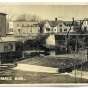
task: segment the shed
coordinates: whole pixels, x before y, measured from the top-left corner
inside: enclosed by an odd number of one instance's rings
[[[15,51],[15,43],[16,41],[14,37],[0,37],[0,52],[8,52],[12,50],[13,51]]]

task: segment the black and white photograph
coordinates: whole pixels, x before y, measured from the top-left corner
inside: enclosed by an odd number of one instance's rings
[[[0,85],[5,85],[3,84],[10,85],[15,84],[17,85],[22,84],[35,86],[36,85],[49,85],[53,86],[58,85],[80,85],[84,84],[88,85],[88,38],[88,8],[88,3],[81,4],[79,3],[75,4],[71,3],[64,3],[60,4],[59,2],[55,3],[54,2],[50,3],[42,3],[44,2],[39,3],[33,2],[34,3],[29,2],[23,3],[19,2],[15,3],[1,3],[0,1]]]

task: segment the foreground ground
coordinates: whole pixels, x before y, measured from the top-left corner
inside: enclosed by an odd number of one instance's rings
[[[29,58],[25,60],[21,61],[18,62],[18,66],[14,68],[6,70],[5,70],[2,72],[0,72],[0,84],[47,84],[45,83],[49,84],[53,84],[68,83],[75,83],[75,70],[74,70],[70,73],[60,73],[56,70],[59,69],[61,67],[70,66],[74,64],[74,59],[65,57],[63,58],[58,57],[58,59],[56,56],[56,58],[49,56],[51,57],[45,57],[41,56],[39,57]],[[81,79],[81,70],[79,67],[76,71],[76,83],[88,83],[88,71],[87,66],[88,68],[88,63],[87,63],[83,66],[82,71],[83,69],[82,76],[82,82]],[[80,60],[77,61],[80,63]],[[52,69],[52,73],[51,71]]]
[[[9,70],[5,72],[4,71],[1,75],[0,73],[0,84],[47,84],[45,83],[49,84],[47,83],[52,84],[68,83],[75,83],[75,78],[71,76],[67,73],[61,74],[56,74],[52,73],[54,74],[49,73],[35,72],[24,71],[16,70]],[[82,83],[88,83],[88,80],[86,79],[82,79]],[[77,83],[81,83],[81,79],[80,78],[76,78],[77,82],[76,80]],[[7,77],[6,79],[4,78]]]

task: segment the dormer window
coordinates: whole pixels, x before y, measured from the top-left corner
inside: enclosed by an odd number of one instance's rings
[[[60,24],[59,27],[62,27],[62,24]]]

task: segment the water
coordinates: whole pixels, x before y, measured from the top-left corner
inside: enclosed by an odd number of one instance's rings
[[[43,46],[39,45],[30,45],[29,47],[29,45],[23,48],[25,48],[25,51],[35,51],[33,50],[37,51],[41,51],[41,50],[46,52],[50,54],[52,56],[64,54],[66,54],[66,50],[63,48],[56,49],[54,50],[50,50]]]
[[[63,51],[59,49],[55,49],[57,50],[52,50],[46,51],[51,55],[49,56],[54,56],[59,55],[66,54],[66,51]]]

